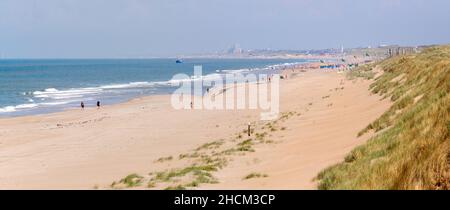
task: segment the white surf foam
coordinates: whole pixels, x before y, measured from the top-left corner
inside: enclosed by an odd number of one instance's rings
[[[102,92],[102,88],[84,88],[74,89],[62,90],[58,90],[54,88],[49,88],[42,91],[35,91],[33,92],[33,96],[37,98],[42,98],[61,99],[78,98],[82,97],[87,94],[97,94]]]
[[[0,113],[2,113],[15,112],[16,110],[14,106],[5,106],[7,107],[0,108]]]
[[[22,104],[15,106],[8,106],[1,108],[0,109],[0,113],[6,113],[15,112],[22,109],[27,109],[34,108],[38,106],[38,104],[34,104],[34,103],[32,104]]]
[[[150,87],[155,85],[155,83],[149,82],[129,82],[131,83],[121,84],[114,84],[101,86],[98,88],[105,89],[118,89],[133,88],[146,87]]]
[[[76,101],[58,101],[56,102],[49,102],[39,103],[39,105],[48,106],[62,105],[67,104],[74,102]]]

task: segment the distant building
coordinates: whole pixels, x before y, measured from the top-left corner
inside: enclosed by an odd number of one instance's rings
[[[416,53],[418,52],[418,48],[416,47],[407,47],[396,45],[380,45],[380,49],[386,50],[385,51],[385,55],[388,57],[392,57],[396,56],[405,55]]]
[[[235,44],[234,46],[229,49],[228,49],[227,53],[230,54],[242,54],[243,52],[242,48],[238,45],[240,44]]]
[[[391,46],[384,47],[387,49],[387,53],[388,57],[398,56],[401,55],[405,55],[415,53],[417,52],[417,48],[415,47],[410,47],[392,46]]]

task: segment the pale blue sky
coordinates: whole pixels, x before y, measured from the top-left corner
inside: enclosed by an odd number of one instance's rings
[[[34,58],[54,58],[69,57],[73,58],[171,56],[182,54],[212,52],[222,50],[236,43],[247,49],[307,49],[351,47],[386,44],[416,45],[421,44],[450,43],[450,1],[446,0],[0,0],[0,52],[5,57]]]

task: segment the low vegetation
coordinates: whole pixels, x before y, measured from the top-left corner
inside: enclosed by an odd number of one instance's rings
[[[373,70],[374,66],[372,64],[368,64],[368,65],[361,66],[348,72],[346,76],[347,76],[347,79],[352,80],[358,78],[373,79],[375,75],[375,73]]]
[[[168,190],[178,190],[191,189],[199,186],[202,184],[213,184],[219,182],[212,174],[227,166],[229,162],[233,160],[233,155],[243,155],[256,151],[255,145],[262,144],[270,144],[275,142],[268,138],[272,136],[272,132],[279,130],[287,130],[286,126],[278,129],[280,123],[284,122],[293,116],[298,116],[296,112],[283,112],[278,119],[270,122],[261,124],[253,123],[250,131],[252,135],[247,138],[247,129],[240,131],[228,140],[222,139],[204,144],[189,152],[178,155],[178,160],[186,162],[187,167],[173,168],[167,170],[159,171],[150,173],[144,177],[137,174],[132,174],[122,179],[118,182],[113,182],[111,185],[112,188],[118,189],[142,186],[145,182],[147,188],[160,188]],[[268,177],[266,174],[253,173],[248,175],[245,179]],[[174,160],[173,156],[158,158],[155,163],[169,162]]]
[[[256,178],[264,178],[269,176],[266,174],[256,173],[252,173],[250,174],[249,174],[243,178],[244,180]]]
[[[171,156],[167,156],[169,157],[162,157],[155,161],[158,162],[163,162],[170,161],[174,158]]]
[[[208,149],[217,148],[221,146],[224,142],[223,140],[218,140],[220,141],[209,142],[211,143],[206,143],[196,149],[196,151],[198,151]]]
[[[131,174],[122,179],[118,182],[113,182],[111,185],[112,188],[128,188],[140,186],[142,183],[143,177],[139,175],[134,173],[135,174]]]
[[[320,189],[450,189],[450,71],[450,46],[441,46],[427,49],[422,53],[391,58],[376,64],[380,68],[384,70],[384,74],[376,78],[370,88],[373,93],[382,95],[394,102],[391,108],[357,135],[363,135],[370,131],[379,132],[365,144],[356,148],[346,157],[344,161],[321,172],[317,177]],[[367,79],[373,78],[373,71],[374,65],[368,65],[351,71],[348,78],[363,77]]]

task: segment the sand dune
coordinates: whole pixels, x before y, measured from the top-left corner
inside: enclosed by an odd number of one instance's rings
[[[259,110],[228,111],[224,110],[173,110],[170,105],[170,96],[151,96],[133,100],[129,102],[105,107],[101,109],[72,110],[59,113],[4,119],[0,119],[0,189],[19,189],[23,188],[40,189],[91,189],[95,186],[106,188],[114,181],[132,173],[145,174],[155,171],[182,166],[187,163],[176,159],[166,162],[154,161],[162,157],[174,157],[192,150],[203,144],[220,139],[227,139],[246,128],[247,122],[259,122]],[[296,112],[288,120],[280,121],[280,129],[270,137],[276,143],[254,145],[255,152],[233,156],[227,166],[213,174],[220,183],[200,185],[198,189],[313,189],[316,185],[312,180],[320,170],[330,165],[341,161],[345,154],[368,138],[369,134],[360,138],[356,137],[357,132],[379,116],[390,106],[389,102],[380,100],[378,96],[370,95],[368,90],[369,81],[347,81],[343,74],[315,70],[306,72],[297,72],[281,83],[280,107],[282,112]],[[268,177],[249,179],[242,178],[251,173],[260,173]]]
[[[279,126],[287,129],[275,134],[271,139],[277,139],[278,143],[274,145],[260,145],[255,148],[257,152],[244,156],[240,159],[232,162],[229,166],[217,174],[220,183],[203,187],[207,189],[316,189],[316,184],[313,180],[322,169],[343,160],[344,156],[353,148],[365,142],[370,135],[363,136],[358,139],[356,134],[368,124],[382,114],[390,105],[388,101],[382,101],[376,96],[371,96],[367,92],[369,81],[362,81],[355,82],[342,80],[342,77],[333,73],[308,73],[301,78],[286,82],[283,89],[286,93],[283,98],[282,103],[284,109],[297,111],[300,115],[296,115]],[[267,176],[262,178],[245,179],[246,176],[252,174],[263,174]]]

